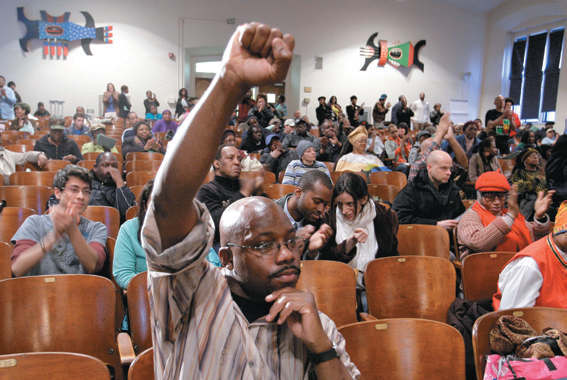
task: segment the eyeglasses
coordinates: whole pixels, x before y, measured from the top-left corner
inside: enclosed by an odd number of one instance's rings
[[[274,241],[264,243],[257,246],[245,246],[229,243],[227,243],[226,247],[237,247],[257,252],[265,256],[274,256],[280,251],[282,244]],[[306,239],[299,237],[294,237],[283,243],[291,252],[300,254],[303,253],[306,243]]]
[[[360,140],[355,140],[354,143],[357,144],[364,144],[362,143],[366,144],[367,143],[366,139],[358,139]]]
[[[482,197],[483,197],[488,201],[494,201],[497,196],[500,201],[504,201],[506,199],[507,195],[507,193],[499,192],[491,192],[489,193],[482,193]]]
[[[92,191],[90,190],[82,190],[78,188],[62,188],[61,191],[63,191],[67,190],[71,192],[75,196],[82,192],[82,194],[86,197],[90,197],[92,193]]]

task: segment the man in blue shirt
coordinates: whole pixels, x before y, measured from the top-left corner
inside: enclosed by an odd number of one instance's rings
[[[16,103],[16,97],[13,90],[6,85],[6,78],[0,75],[0,120],[8,120],[15,119],[14,109],[13,108]]]

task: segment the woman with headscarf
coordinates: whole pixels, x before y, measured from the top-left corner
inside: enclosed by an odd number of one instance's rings
[[[374,167],[383,167],[385,166],[379,158],[366,152],[368,140],[368,132],[364,126],[359,126],[348,135],[348,142],[343,145],[343,149],[335,167],[335,171],[355,171],[368,170]]]

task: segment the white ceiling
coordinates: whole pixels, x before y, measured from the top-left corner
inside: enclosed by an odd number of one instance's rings
[[[489,13],[495,9],[507,0],[432,0],[434,1],[451,5],[464,9],[476,12]]]

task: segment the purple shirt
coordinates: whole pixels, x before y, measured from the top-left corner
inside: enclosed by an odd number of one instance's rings
[[[177,122],[173,121],[166,122],[166,121],[162,119],[157,121],[154,125],[152,129],[153,134],[160,132],[167,132],[171,130],[175,132],[176,132],[178,126]]]

